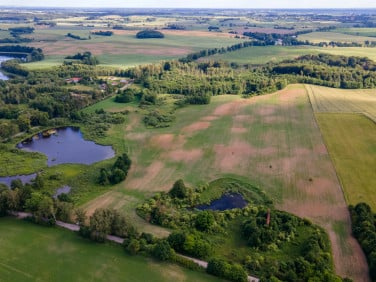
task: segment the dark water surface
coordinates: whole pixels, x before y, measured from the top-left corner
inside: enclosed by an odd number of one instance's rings
[[[85,140],[79,128],[73,127],[67,127],[65,128],[60,128],[56,129],[56,133],[48,137],[43,137],[42,133],[35,136],[30,140],[18,144],[17,147],[25,151],[38,152],[45,154],[48,158],[48,166],[52,166],[60,164],[69,163],[91,164],[97,162],[114,157],[115,153],[111,146],[98,145],[92,141]]]
[[[4,177],[0,177],[0,183],[6,184],[9,188],[11,183],[14,180],[19,179],[21,180],[23,184],[30,183],[32,179],[36,178],[36,173],[28,175],[20,175]]]
[[[13,59],[15,58],[4,56],[0,56],[0,66],[1,64],[1,63],[6,61],[9,60]],[[0,71],[0,80],[8,80],[9,78]]]
[[[230,209],[239,208],[244,208],[247,204],[247,202],[240,193],[227,193],[222,195],[222,197],[216,200],[214,200],[208,205],[200,205],[196,206],[197,209],[202,210],[213,210],[222,211]]]
[[[62,187],[57,189],[53,197],[56,198],[60,195],[64,193],[64,194],[68,194],[71,190],[71,187],[69,186],[64,186]]]

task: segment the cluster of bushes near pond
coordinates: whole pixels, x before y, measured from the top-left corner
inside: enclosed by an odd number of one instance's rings
[[[176,252],[202,259],[212,262],[212,266],[208,268],[208,272],[233,281],[244,281],[241,275],[234,277],[230,277],[235,270],[227,271],[222,269],[239,269],[246,270],[265,281],[308,281],[308,279],[317,279],[317,281],[342,281],[334,272],[332,258],[330,252],[330,243],[326,234],[321,228],[290,214],[276,210],[272,206],[271,201],[258,189],[243,182],[232,179],[219,179],[207,185],[203,185],[194,189],[186,187],[182,180],[178,180],[168,193],[160,193],[137,207],[138,214],[151,223],[174,229],[167,239],[168,243]],[[220,193],[233,192],[240,192],[249,203],[245,208],[220,211],[198,211],[195,206],[219,197]],[[239,241],[242,246],[236,246],[236,255],[234,255],[235,247],[228,243],[229,238],[238,238],[237,230],[241,232]]]
[[[131,165],[131,161],[127,154],[123,153],[122,155],[117,158],[115,162],[110,169],[102,168],[100,169],[100,173],[98,181],[100,185],[115,184],[119,183],[124,180],[125,180]]]

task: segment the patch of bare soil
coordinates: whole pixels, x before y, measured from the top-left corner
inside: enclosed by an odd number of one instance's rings
[[[198,122],[192,123],[192,124],[183,128],[182,131],[188,133],[192,133],[198,131],[204,130],[208,128],[211,124],[210,122],[206,121],[200,121]]]
[[[219,118],[216,116],[206,116],[200,119],[203,121],[211,121],[216,120]]]
[[[135,189],[145,189],[145,186],[152,182],[158,175],[164,167],[164,163],[161,161],[154,161],[152,164],[145,169],[142,169],[141,172],[142,176],[138,177],[131,177],[131,175],[138,171],[139,172],[140,168],[137,167],[137,165],[132,165],[131,170],[130,168],[129,175],[130,177],[126,179],[127,185],[127,186],[132,188]],[[160,189],[160,187],[157,188]]]
[[[234,117],[234,122],[238,123],[239,122],[250,124],[254,122],[255,120],[255,118],[253,116],[249,115],[237,115],[235,116]]]
[[[152,137],[150,141],[150,145],[153,146],[157,146],[163,149],[169,149],[173,146],[174,142],[173,141],[175,136],[172,134],[160,134],[162,135],[157,135]]]
[[[231,133],[238,134],[246,133],[247,131],[247,129],[243,127],[232,127],[231,129]]]
[[[175,150],[171,151],[168,155],[171,159],[178,162],[182,161],[183,162],[193,162],[198,160],[202,157],[203,153],[201,149],[186,150],[180,149],[179,150]]]
[[[223,104],[219,106],[214,110],[213,115],[220,116],[233,116],[238,112],[239,108],[241,105],[242,101],[235,101],[229,103]]]

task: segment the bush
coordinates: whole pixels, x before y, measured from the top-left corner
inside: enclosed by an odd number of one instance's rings
[[[179,179],[174,183],[172,188],[169,192],[169,195],[172,197],[177,198],[181,198],[181,199],[186,197],[187,195],[187,188],[184,183],[182,179]]]
[[[155,246],[153,249],[152,254],[154,257],[162,261],[166,261],[171,259],[175,256],[175,252],[174,251],[171,247],[167,240],[160,240]]]

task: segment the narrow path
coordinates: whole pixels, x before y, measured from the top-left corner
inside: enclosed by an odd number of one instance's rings
[[[60,221],[57,220],[56,223],[57,226],[67,229],[71,231],[79,231],[80,227],[79,225],[75,224],[67,223]],[[206,269],[208,265],[208,262],[180,254],[176,254],[179,256],[187,259],[192,261],[202,267]],[[21,219],[32,216],[32,214],[31,213],[21,212],[10,212],[9,214],[18,218]],[[116,243],[121,244],[124,242],[124,238],[112,235],[107,235],[106,238],[108,240]],[[252,276],[248,276],[248,282],[259,282],[258,278]]]

